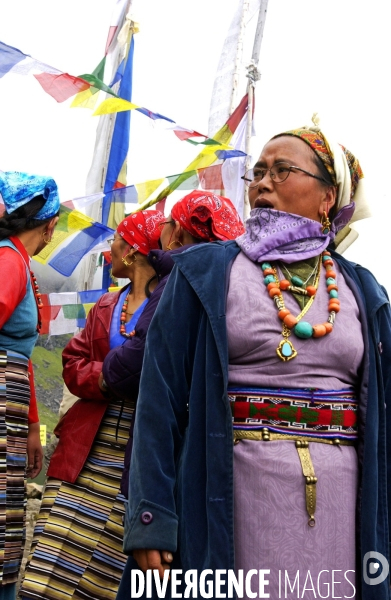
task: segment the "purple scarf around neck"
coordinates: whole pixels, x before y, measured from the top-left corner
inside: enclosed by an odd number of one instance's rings
[[[253,262],[274,261],[279,260],[289,264],[317,256],[324,250],[335,237],[336,233],[348,224],[354,212],[355,204],[353,202],[340,210],[333,220],[330,230],[327,234],[322,233],[320,223],[302,216],[267,208],[258,208],[252,210],[248,219],[245,224],[246,232],[235,240],[240,248]]]

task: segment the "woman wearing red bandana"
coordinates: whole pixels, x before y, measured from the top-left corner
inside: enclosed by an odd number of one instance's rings
[[[159,280],[155,293],[161,294],[167,282],[168,276],[174,265],[174,257],[194,245],[207,242],[225,241],[234,239],[244,232],[244,226],[235,208],[229,199],[217,195],[211,192],[194,190],[175,203],[168,217],[160,224],[161,234],[160,239],[162,250],[152,250],[148,257],[150,263],[154,268]],[[131,393],[133,383],[132,366],[138,353],[138,342],[139,334],[109,353],[103,362],[103,373],[106,384],[116,394],[125,398]],[[128,483],[134,419],[133,420],[125,460],[125,467],[122,479],[122,493],[128,498]]]

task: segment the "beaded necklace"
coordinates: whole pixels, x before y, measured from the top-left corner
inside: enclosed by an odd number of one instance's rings
[[[125,328],[127,309],[128,301],[131,291],[131,285],[129,291],[127,294],[124,300],[124,302],[122,306],[120,318],[120,334],[125,337],[129,338],[133,337],[136,333],[134,329],[129,333],[126,332],[126,326]]]
[[[41,319],[41,315],[40,311],[42,310],[43,306],[41,295],[37,281],[37,280],[33,272],[29,268],[31,281],[34,292],[36,302],[38,310],[38,319],[37,326],[36,328],[38,332],[41,330],[42,323]]]
[[[275,302],[278,312],[278,316],[283,323],[282,338],[276,350],[277,354],[281,360],[288,361],[296,357],[297,352],[289,338],[292,332],[300,339],[319,338],[330,333],[333,329],[336,314],[340,309],[340,302],[338,298],[338,289],[336,283],[336,274],[333,268],[334,264],[328,251],[324,251],[319,258],[314,285],[305,288],[294,286],[287,280],[279,280],[276,268],[266,262],[261,265],[264,277],[264,282],[270,296]],[[313,326],[309,323],[301,320],[313,304],[319,284],[321,262],[326,270],[326,285],[330,298],[328,306],[329,314],[327,322]],[[282,294],[283,290],[310,296],[309,300],[305,307],[296,317],[286,308]]]

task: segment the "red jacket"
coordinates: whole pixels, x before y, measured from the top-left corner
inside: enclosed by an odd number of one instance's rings
[[[121,291],[114,293],[110,292],[102,296],[91,310],[88,316],[84,330],[72,338],[63,351],[63,378],[69,390],[81,399],[76,402],[61,419],[54,431],[59,438],[58,445],[51,459],[48,471],[48,476],[72,483],[76,480],[87,459],[109,401],[107,397],[103,396],[98,385],[98,379],[102,369],[102,363],[109,350],[109,335],[112,316]]]

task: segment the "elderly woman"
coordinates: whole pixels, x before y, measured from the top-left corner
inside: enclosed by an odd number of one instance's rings
[[[63,351],[63,376],[68,389],[79,398],[60,421],[55,431],[59,438],[59,442],[50,462],[46,486],[32,544],[32,553],[19,594],[23,598],[62,599],[85,598],[108,600],[115,597],[126,559],[122,552],[124,497],[119,491],[129,427],[138,389],[124,401],[102,388],[101,375],[103,360],[111,349],[121,345],[135,336],[136,327],[156,305],[157,276],[147,259],[148,252],[159,247],[160,225],[165,216],[159,211],[147,210],[127,217],[118,226],[111,243],[112,271],[114,276],[131,280],[118,292],[105,293],[89,312],[84,330],[72,338]],[[140,361],[130,366],[138,385],[141,365]]]
[[[266,144],[253,170],[246,175],[252,211],[244,234],[234,242],[196,247],[175,258],[175,266],[148,333],[136,420],[124,547],[143,569],[158,569],[161,577],[170,566],[183,570],[181,592],[190,582],[183,571],[211,569],[212,597],[221,597],[213,584],[229,597],[234,595],[226,570],[235,570],[238,596],[281,597],[353,597],[389,599],[388,552],[389,445],[390,415],[391,314],[387,295],[368,270],[349,262],[332,250],[334,244],[350,242],[349,222],[367,216],[358,161],[343,147],[331,144],[319,130],[300,129],[279,134]],[[130,597],[139,578],[122,580],[118,598]],[[367,564],[370,552],[377,552],[376,563]],[[165,597],[172,597],[169,583]]]
[[[40,328],[40,309],[42,304],[37,281],[31,269],[31,257],[39,253],[51,240],[58,217],[60,203],[56,183],[51,178],[12,171],[0,173],[0,193],[5,206],[5,212],[0,218],[0,271],[1,275],[0,298],[0,476],[0,512],[1,516],[0,541],[0,600],[7,600],[15,598],[18,573],[22,556],[25,509],[24,483],[26,476],[34,477],[40,472],[42,465],[42,451],[39,434],[39,422],[34,391],[33,374],[30,359]]]

